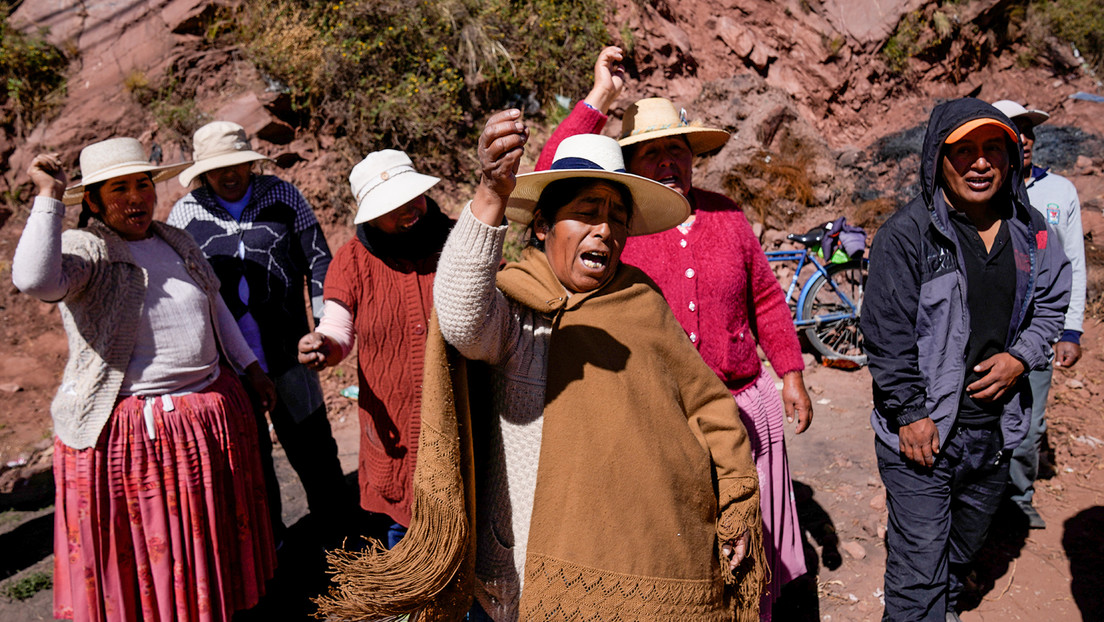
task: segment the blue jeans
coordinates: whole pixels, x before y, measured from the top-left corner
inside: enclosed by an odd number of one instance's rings
[[[883,622],[923,621],[944,622],[946,613],[953,610],[962,586],[961,580],[974,556],[984,542],[989,526],[1004,493],[1008,478],[1008,452],[1002,450],[1002,435],[995,425],[991,428],[954,427],[931,468],[924,468],[905,459],[897,447],[890,447],[880,440],[875,440],[878,467],[886,489],[889,514],[886,539],[885,604]]]
[[[1038,474],[1039,456],[1043,436],[1047,428],[1045,410],[1052,379],[1053,367],[1048,367],[1044,370],[1030,371],[1028,378],[1032,394],[1032,402],[1030,422],[1027,435],[1013,453],[1009,469],[1010,489],[1010,498],[1019,505],[1032,505],[1034,490],[1034,483]]]
[[[394,548],[402,539],[406,535],[408,528],[397,523],[392,523],[389,527],[386,534],[387,542],[387,547],[389,550]]]

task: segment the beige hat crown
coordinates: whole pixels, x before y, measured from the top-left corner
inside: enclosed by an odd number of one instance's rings
[[[627,109],[623,117],[622,132],[618,142],[623,147],[667,136],[685,135],[694,154],[697,155],[717,149],[726,143],[730,134],[725,130],[703,127],[699,121],[688,122],[685,109],[676,110],[672,102],[664,98],[655,97],[639,100]]]
[[[1000,100],[991,104],[1010,119],[1014,121],[1019,117],[1024,118],[1030,122],[1032,126],[1036,126],[1048,120],[1050,115],[1044,111],[1033,109],[1028,109],[1016,102],[1011,100]]]
[[[67,188],[63,197],[63,204],[74,205],[80,203],[86,186],[128,175],[147,172],[151,173],[154,182],[159,182],[177,175],[181,170],[189,166],[190,162],[162,165],[151,164],[144,148],[137,139],[126,137],[117,137],[91,144],[83,148],[80,154],[81,183]]]
[[[510,220],[523,224],[530,224],[537,203],[546,186],[553,181],[572,178],[594,178],[620,183],[629,189],[634,205],[628,235],[643,235],[666,230],[683,222],[690,213],[690,204],[681,193],[655,181],[626,172],[621,146],[611,137],[593,134],[581,134],[566,138],[558,146],[550,169],[518,175],[515,188],[508,201],[506,215]]]
[[[424,193],[439,182],[439,178],[421,174],[416,171],[410,158],[402,151],[388,149],[371,153],[355,166],[349,176],[350,186],[358,207],[354,221],[355,225],[367,222],[391,212]]]
[[[186,187],[199,175],[217,169],[255,161],[269,160],[268,157],[254,151],[243,127],[235,123],[226,121],[215,121],[199,128],[193,135],[193,154],[194,164],[180,174],[180,183]]]

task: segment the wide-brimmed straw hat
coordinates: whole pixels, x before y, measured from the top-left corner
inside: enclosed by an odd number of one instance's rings
[[[350,185],[358,207],[353,223],[360,224],[382,216],[398,208],[422,194],[441,181],[439,178],[418,173],[414,168],[411,159],[402,151],[388,149],[371,153],[353,168],[349,177]]]
[[[729,132],[719,129],[703,127],[699,121],[689,122],[687,118],[685,109],[676,110],[672,102],[664,98],[655,97],[639,100],[627,109],[623,117],[622,132],[618,140],[622,147],[668,136],[685,135],[694,154],[697,155],[721,148],[729,138]]]
[[[558,147],[549,170],[518,175],[515,188],[508,201],[506,215],[510,220],[523,224],[530,224],[539,197],[548,184],[561,179],[576,178],[592,178],[612,181],[627,186],[632,196],[634,204],[628,235],[643,235],[666,230],[683,222],[690,214],[690,204],[679,192],[655,181],[626,172],[621,148],[614,139],[602,135],[582,134],[564,139]]]
[[[154,183],[169,179],[191,164],[187,162],[164,165],[150,164],[146,151],[137,139],[126,137],[118,137],[91,144],[83,148],[80,154],[81,183],[68,187],[63,196],[63,204],[74,205],[81,203],[86,186],[135,173],[151,172]]]
[[[1012,120],[1016,121],[1017,117],[1025,118],[1033,127],[1043,123],[1048,120],[1050,115],[1043,111],[1035,109],[1028,109],[1016,102],[1011,100],[1001,100],[991,104]]]
[[[243,127],[235,123],[226,121],[217,121],[207,124],[195,131],[193,138],[193,156],[194,164],[180,174],[180,183],[187,188],[195,178],[204,173],[217,169],[255,161],[271,160],[270,158],[252,150],[251,144]]]

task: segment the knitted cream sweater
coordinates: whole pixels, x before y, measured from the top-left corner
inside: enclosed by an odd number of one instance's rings
[[[490,431],[484,455],[477,455],[477,541],[476,572],[482,588],[476,595],[481,605],[496,622],[517,619],[540,451],[551,319],[508,299],[494,286],[507,226],[488,227],[473,216],[468,206],[463,210],[442,252],[434,287],[434,299],[441,330],[446,340],[468,359],[485,361],[492,366],[492,385],[495,420],[483,423]]]

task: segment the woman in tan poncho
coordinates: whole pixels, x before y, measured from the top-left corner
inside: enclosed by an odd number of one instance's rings
[[[602,136],[582,135],[563,141],[551,170],[516,176],[519,157],[528,135],[517,110],[493,115],[479,140],[483,176],[473,201],[464,209],[443,251],[434,290],[440,334],[464,359],[432,337],[427,348],[423,423],[411,532],[392,552],[334,556],[340,586],[322,601],[322,614],[361,619],[416,612],[435,620],[460,620],[476,597],[471,620],[755,620],[763,578],[757,480],[745,431],[730,394],[700,358],[654,285],[643,273],[618,261],[626,236],[657,232],[680,223],[690,210],[684,197],[660,184],[625,172],[617,142]],[[505,234],[504,216],[532,225],[533,243],[520,261],[498,271]]]

